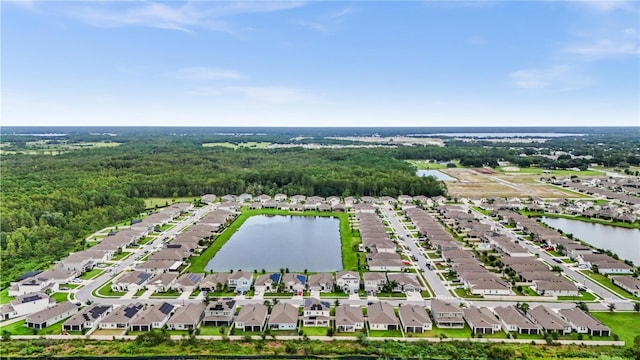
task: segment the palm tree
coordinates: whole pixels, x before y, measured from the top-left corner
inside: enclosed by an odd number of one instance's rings
[[[523,303],[521,304],[520,305],[520,310],[525,314],[527,313],[530,307],[528,303]]]
[[[337,298],[334,302],[335,307],[341,306],[340,305],[340,300],[338,299]],[[640,305],[640,303],[636,303],[639,305]]]
[[[616,308],[616,305],[614,303],[610,303],[608,306],[609,311],[613,312]]]
[[[578,302],[577,304],[577,308],[578,308],[583,311],[588,312],[588,307],[586,303],[584,302]]]
[[[635,302],[633,306],[634,311],[639,312],[640,312],[640,302]]]

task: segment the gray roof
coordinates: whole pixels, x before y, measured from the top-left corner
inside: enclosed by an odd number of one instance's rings
[[[347,305],[339,305],[335,311],[335,326],[346,326],[353,325],[356,323],[364,323],[364,316],[360,307],[354,307]]]
[[[378,302],[372,304],[368,306],[367,314],[369,323],[381,324],[396,325],[398,321],[392,306],[385,302]]]
[[[386,277],[385,273],[377,272],[367,272],[363,273],[363,278],[365,282],[368,281],[382,281],[386,282]]]
[[[486,308],[479,308],[475,306],[471,306],[471,307],[463,309],[464,317],[467,322],[473,327],[488,328],[492,328],[497,325],[498,327],[500,324],[499,320],[494,317]]]
[[[403,305],[399,307],[399,316],[403,326],[408,327],[424,326],[426,324],[431,324],[432,322],[427,314],[425,309],[421,306],[417,305]]]
[[[521,329],[526,329],[539,328],[539,326],[535,324],[518,311],[514,306],[508,306],[500,307],[501,306],[494,308],[494,311],[505,324],[510,325],[514,325]]]
[[[578,327],[585,327],[592,330],[611,330],[606,326],[602,324],[602,323],[580,309],[576,308],[570,309],[563,309],[559,311],[560,315],[570,323]]]
[[[101,323],[129,323],[144,307],[144,305],[140,303],[133,303],[135,304],[123,305],[118,308],[104,319]]]
[[[185,306],[180,307],[176,310],[174,314],[169,320],[166,324],[197,324],[201,318],[203,314],[206,307],[205,303],[192,303]]]
[[[269,324],[296,324],[298,320],[298,308],[292,305],[285,303],[279,303],[273,306],[271,315],[269,319]]]
[[[140,313],[140,315],[133,320],[130,324],[143,325],[149,325],[153,323],[160,322],[169,317],[174,308],[174,306],[168,303],[164,303],[160,305],[153,305],[148,307]]]
[[[78,313],[73,316],[66,321],[65,321],[64,325],[78,325],[83,324],[86,322],[92,322],[98,319],[106,312],[110,311],[111,306],[107,305],[97,304],[98,303],[90,305],[89,307],[83,309]]]
[[[442,301],[442,300],[437,299],[433,299],[431,302],[431,308],[432,312],[437,313],[463,313],[461,309],[459,307],[455,306],[451,303]]]
[[[140,271],[133,271],[129,272],[126,272],[117,279],[113,282],[116,284],[121,283],[134,284],[141,285],[151,278],[151,274]]]
[[[541,305],[528,310],[527,314],[531,317],[546,330],[555,330],[562,331],[570,326],[566,321],[561,318],[555,313],[549,309],[542,305]]]
[[[321,286],[322,284],[326,284],[327,286],[332,287],[334,283],[333,274],[329,273],[317,273],[319,274],[314,274],[309,276],[308,279],[308,286]]]
[[[325,311],[329,311],[330,307],[330,305],[329,301],[321,301],[320,299],[311,297],[312,298],[306,298],[304,301],[304,309],[306,310]]]
[[[28,323],[42,323],[47,321],[50,319],[62,314],[66,313],[75,309],[77,312],[77,306],[70,302],[61,302],[49,307],[45,309],[34,313],[27,316],[26,321]]]
[[[260,304],[249,304],[243,306],[235,320],[237,322],[242,322],[246,326],[262,326],[265,321],[267,316],[268,310],[267,306]]]

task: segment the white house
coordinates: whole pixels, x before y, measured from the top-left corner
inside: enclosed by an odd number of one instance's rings
[[[0,308],[0,315],[3,320],[9,319],[37,312],[45,309],[53,303],[56,302],[43,293],[32,293],[20,296],[11,301],[9,304],[2,305]]]

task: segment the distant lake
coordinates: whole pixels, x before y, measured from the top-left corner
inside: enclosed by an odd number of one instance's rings
[[[550,137],[579,136],[585,136],[585,134],[559,133],[485,133],[479,132],[477,133],[443,133],[429,134],[429,136],[437,136],[460,137],[468,137],[491,138],[499,138],[518,137],[527,138]]]
[[[616,227],[607,225],[597,224],[562,218],[548,218],[544,217],[540,220],[546,224],[567,233],[573,234],[574,237],[600,249],[609,250],[618,255],[621,259],[630,260],[636,265],[640,264],[640,229],[632,229]]]
[[[436,170],[417,170],[416,175],[422,177],[432,176],[441,181],[455,181],[456,179],[440,171]]]
[[[291,271],[331,272],[342,269],[341,247],[339,229],[339,219],[331,217],[277,216],[257,215],[249,218],[208,263],[205,269],[217,272],[226,272],[232,269],[250,271],[264,269],[268,271],[278,271],[282,268],[287,268]]]

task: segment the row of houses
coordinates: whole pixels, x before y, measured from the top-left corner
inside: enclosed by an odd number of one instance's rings
[[[407,264],[403,262],[400,255],[396,252],[397,248],[396,244],[391,240],[389,235],[379,216],[376,213],[376,208],[372,205],[364,203],[356,205],[355,215],[358,222],[358,227],[361,238],[361,246],[360,250],[367,252],[367,265],[370,271],[404,271]]]
[[[591,195],[597,195],[605,197],[608,199],[614,199],[624,204],[627,204],[636,207],[640,204],[640,198],[628,193],[624,187],[612,185],[607,188],[607,183],[602,183],[603,180],[595,178],[591,179],[586,178],[581,180],[575,181],[572,179],[560,179],[553,181],[554,185],[562,186],[570,189],[575,190]],[[634,183],[630,185],[636,185]]]
[[[498,214],[514,225],[519,229],[531,235],[534,241],[542,243],[542,246],[549,246],[562,253],[574,259],[587,267],[591,267],[596,266],[599,273],[604,274],[623,274],[632,272],[633,268],[625,263],[605,254],[594,254],[593,249],[590,247],[582,244],[578,241],[566,238],[556,231],[545,227],[533,219],[523,216],[516,212],[510,211],[503,211]]]

